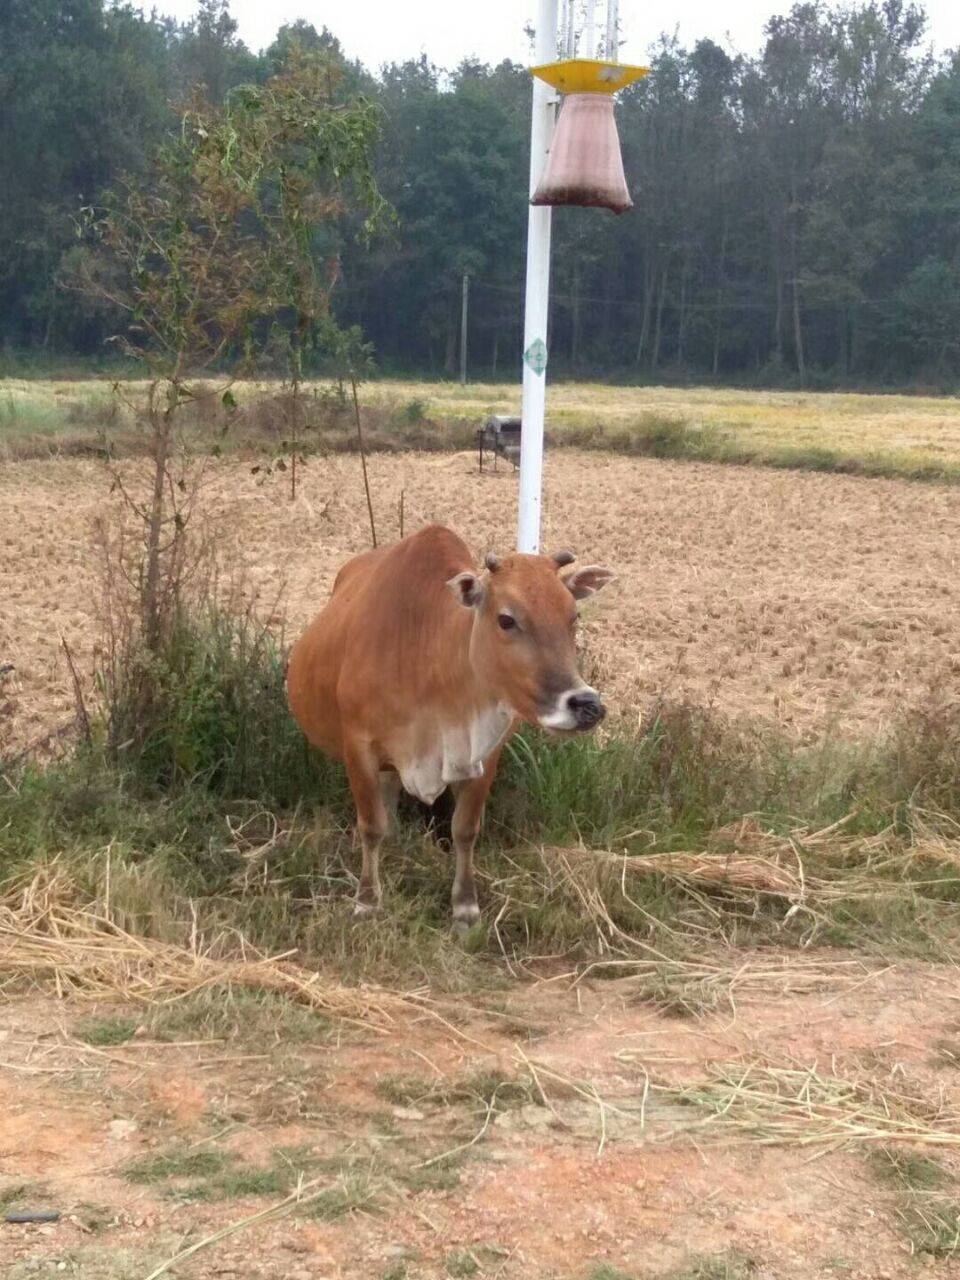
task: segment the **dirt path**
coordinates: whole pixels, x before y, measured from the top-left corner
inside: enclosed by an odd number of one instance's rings
[[[386,1038],[319,1028],[316,1037],[300,1042],[157,1044],[141,1037],[103,1048],[82,1045],[76,1027],[116,1012],[25,996],[0,1007],[0,1198],[62,1211],[55,1226],[0,1226],[0,1272],[9,1280],[59,1272],[94,1280],[146,1280],[152,1267],[184,1245],[281,1199],[294,1170],[340,1190],[281,1219],[248,1228],[175,1269],[186,1280],[231,1276],[292,1280],[467,1276],[579,1280],[622,1272],[634,1278],[704,1275],[891,1280],[929,1273],[954,1274],[952,1261],[912,1255],[900,1191],[883,1176],[874,1143],[855,1140],[843,1146],[763,1145],[682,1105],[671,1091],[715,1076],[721,1063],[801,1068],[928,1100],[931,1116],[957,1115],[960,1076],[942,1046],[960,1025],[953,971],[929,965],[860,969],[845,956],[825,958],[826,977],[814,990],[789,995],[791,969],[800,977],[810,958],[785,960],[784,981],[699,1020],[672,1018],[639,1001],[629,980],[574,989],[549,984],[513,989],[505,1016],[477,1013],[462,1021],[460,1038],[427,1021]],[[950,1145],[932,1149],[945,1180],[960,1175],[960,1131]],[[691,1258],[725,1258],[727,1271],[682,1271]],[[288,1171],[276,1184],[259,1182],[272,1170]],[[532,1061],[546,1098],[530,1087]],[[424,1163],[461,1145],[453,1158]],[[528,1093],[509,1095],[523,1077]],[[205,1040],[202,1028],[180,1040]]]
[[[734,714],[760,714],[808,736],[832,728],[875,731],[902,703],[932,686],[952,685],[960,668],[960,590],[957,572],[960,541],[960,489],[933,485],[655,461],[564,451],[552,455],[547,473],[545,542],[615,566],[621,578],[593,607],[586,627],[589,645],[613,704],[628,719],[660,692],[718,706]],[[91,532],[95,517],[116,510],[105,471],[95,462],[62,460],[7,465],[0,474],[0,662],[14,662],[17,672],[4,682],[0,729],[10,743],[24,743],[71,716],[72,692],[59,638],[64,636],[88,674],[96,631],[97,563]],[[203,504],[219,530],[225,564],[244,569],[262,609],[296,632],[324,602],[339,564],[368,543],[357,460],[339,457],[309,463],[296,504],[286,498],[286,477],[251,475],[251,464],[224,460],[212,464]],[[404,493],[407,530],[431,519],[451,523],[481,552],[510,547],[517,485],[510,471],[479,476],[472,455],[376,455],[370,462],[381,537],[396,535],[399,494]]]

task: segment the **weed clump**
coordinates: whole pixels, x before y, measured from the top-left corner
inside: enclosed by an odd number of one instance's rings
[[[138,1024],[134,1019],[120,1016],[87,1019],[76,1027],[76,1037],[91,1046],[114,1046],[129,1042],[136,1033]]]

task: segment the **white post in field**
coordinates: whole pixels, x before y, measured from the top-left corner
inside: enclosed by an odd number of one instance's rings
[[[584,57],[590,59],[596,59],[595,21],[596,0],[585,0],[586,4],[585,31],[584,38],[585,48],[582,53]]]
[[[618,62],[619,56],[618,0],[607,0],[606,29],[604,45],[604,58],[609,61]]]
[[[551,207],[530,205],[528,211],[528,233],[525,294],[523,372],[519,490],[518,551],[535,554],[540,548],[543,448],[547,357],[547,329],[550,265]],[[529,195],[533,195],[545,166],[553,131],[555,115],[555,90],[538,78],[533,79]],[[541,65],[557,61],[557,0],[539,0],[535,45],[535,63]]]

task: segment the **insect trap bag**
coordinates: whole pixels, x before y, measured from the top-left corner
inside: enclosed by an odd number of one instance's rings
[[[604,207],[618,214],[631,209],[633,204],[627,188],[614,112],[614,99],[605,93],[570,93],[563,100],[543,175],[531,201],[532,205]]]

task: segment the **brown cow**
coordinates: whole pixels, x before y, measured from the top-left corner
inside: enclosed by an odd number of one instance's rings
[[[310,742],[345,763],[356,809],[364,860],[355,911],[360,915],[377,910],[381,896],[377,856],[401,787],[429,805],[450,785],[457,795],[451,830],[457,858],[452,900],[455,921],[472,924],[479,916],[472,866],[473,850],[503,745],[521,721],[559,733],[591,730],[606,714],[599,696],[578,674],[575,649],[576,601],[595,593],[614,577],[610,570],[594,565],[560,574],[575,557],[564,551],[552,557],[520,554],[485,559],[488,573],[481,577],[464,542],[449,529],[433,524],[397,543],[355,557],[339,571],[329,603],[293,647],[287,677],[289,706]]]

